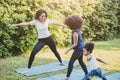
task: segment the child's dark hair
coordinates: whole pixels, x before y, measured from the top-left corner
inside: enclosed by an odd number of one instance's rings
[[[81,28],[83,23],[83,19],[76,15],[73,15],[73,16],[66,18],[64,22],[67,26],[70,26],[68,27],[72,30],[76,29],[80,29]]]
[[[45,10],[41,9],[37,11],[35,16],[35,20],[36,18],[38,20],[40,15],[43,13],[45,13],[47,19],[47,12]]]
[[[89,50],[91,54],[94,48],[94,43],[88,42],[90,43],[86,43],[84,47],[88,52]]]

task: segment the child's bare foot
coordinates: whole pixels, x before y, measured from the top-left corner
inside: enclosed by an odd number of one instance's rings
[[[66,66],[66,64],[62,63],[59,64],[62,66]]]
[[[69,78],[67,77],[63,78],[60,80],[69,80]]]
[[[23,74],[29,73],[30,71],[30,69],[26,69]]]

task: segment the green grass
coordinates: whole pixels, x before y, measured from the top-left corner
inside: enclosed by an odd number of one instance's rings
[[[120,50],[120,40],[118,39],[111,41],[106,41],[96,42],[95,50],[96,49],[109,50]]]
[[[45,74],[30,77],[26,77],[20,74],[18,74],[13,70],[17,69],[27,67],[28,59],[29,59],[29,55],[28,55],[30,52],[27,53],[19,56],[5,58],[5,59],[0,58],[0,80],[34,80],[41,77],[45,77],[52,76],[58,74],[62,74],[66,73],[66,69],[64,70],[53,72],[47,73],[43,73]],[[94,54],[98,57],[107,62],[110,65],[105,65],[100,63],[101,68],[106,70],[110,71],[109,75],[110,74],[114,72],[120,72],[120,39],[116,39],[116,40],[109,41],[95,42],[95,49],[93,53]],[[52,52],[48,49],[44,51],[42,51],[36,55],[36,57],[34,61],[33,66],[45,64],[57,61],[57,60]],[[68,55],[64,55],[64,51],[67,49],[58,49],[58,50],[60,53],[61,57],[65,60],[65,59],[69,60],[72,53],[72,50]],[[75,67],[75,69],[80,69],[79,65],[78,67]],[[86,59],[84,56],[84,60],[86,63]]]

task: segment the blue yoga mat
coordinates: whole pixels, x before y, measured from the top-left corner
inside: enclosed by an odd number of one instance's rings
[[[69,61],[62,61],[67,65],[65,66],[61,66],[59,62],[55,62],[43,65],[36,66],[32,67],[29,73],[24,74],[25,76],[29,76],[38,75],[43,73],[56,71],[65,69],[69,66],[67,66]],[[18,73],[23,74],[24,72],[27,68],[21,68],[23,69],[20,69],[14,70]],[[79,63],[77,62],[75,62],[74,65],[75,66],[79,65]]]
[[[115,73],[106,77],[108,78],[106,79],[111,80],[120,80],[120,73]]]
[[[113,73],[113,74],[106,76],[107,80],[120,80],[120,73]],[[95,78],[92,80],[98,80],[100,78]]]
[[[73,70],[71,74],[71,76],[69,80],[80,80],[84,77],[84,73],[82,69],[78,70]],[[62,74],[58,75],[52,76],[45,78],[39,78],[36,80],[60,80],[66,76],[66,74]],[[102,70],[103,74],[108,73],[108,71]]]

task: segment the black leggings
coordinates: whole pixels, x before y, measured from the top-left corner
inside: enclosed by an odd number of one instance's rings
[[[33,62],[35,56],[38,52],[39,51],[46,45],[48,45],[51,50],[55,55],[61,64],[62,62],[61,58],[56,48],[55,42],[54,41],[52,37],[50,35],[50,37],[42,39],[39,39],[38,43],[36,44],[31,53],[28,64],[28,68],[31,68],[31,66]]]
[[[86,66],[83,61],[83,51],[81,50],[75,50],[73,53],[69,62],[67,74],[67,75],[65,76],[70,77],[70,75],[73,69],[73,65],[76,60],[78,59],[79,63],[81,66],[85,74],[89,73],[88,72]]]

